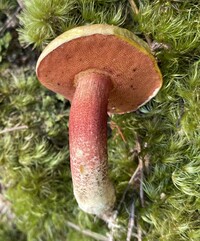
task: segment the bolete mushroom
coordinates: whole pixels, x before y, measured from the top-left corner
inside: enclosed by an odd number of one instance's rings
[[[88,25],[74,28],[60,35],[45,48],[38,60],[36,70],[38,78],[44,86],[53,91],[62,95],[67,99],[71,101],[71,106],[69,122],[69,133],[70,161],[72,176],[74,194],[80,208],[86,212],[100,216],[104,215],[112,210],[115,202],[115,191],[108,175],[107,148],[107,112],[111,113],[118,114],[134,111],[147,102],[156,95],[162,84],[162,79],[161,74],[154,58],[151,54],[146,43],[129,31],[118,27],[102,24],[96,25]]]

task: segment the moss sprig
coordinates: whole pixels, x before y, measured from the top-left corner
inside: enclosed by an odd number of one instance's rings
[[[169,49],[173,48],[173,52],[179,55],[188,53],[193,51],[193,54],[200,51],[199,45],[200,37],[199,28],[200,18],[198,13],[199,11],[199,4],[195,1],[167,1],[163,2],[158,0],[151,3],[150,1],[143,1],[140,7],[140,11],[138,15],[139,29],[144,33],[152,35],[153,39],[159,42],[167,44],[169,47]]]
[[[72,13],[75,7],[75,2],[71,0],[63,1],[55,1],[47,0],[49,1],[34,0],[29,1],[25,1],[25,9],[20,17],[19,17],[21,25],[24,27],[20,29],[20,39],[22,43],[26,45],[32,44],[36,47],[37,46],[43,46],[63,30],[61,29],[66,22],[69,22],[71,11]]]
[[[69,29],[79,25],[99,23],[106,23],[116,25],[122,25],[126,18],[126,10],[123,3],[124,1],[102,1],[94,0],[96,1],[78,0],[75,1],[71,0],[64,0],[60,1],[56,0],[52,1],[52,0],[43,1],[39,0],[33,0],[29,1],[25,1],[25,9],[21,15],[19,16],[21,27],[19,30],[21,43],[26,46],[31,44],[35,47],[39,47],[43,48],[48,43],[58,35]]]
[[[4,13],[6,14],[15,7],[16,3],[16,1],[14,0],[1,0],[0,3],[0,9],[1,13]],[[1,17],[1,14],[0,15]]]

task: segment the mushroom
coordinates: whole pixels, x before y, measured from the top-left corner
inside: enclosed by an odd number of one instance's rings
[[[38,78],[44,86],[53,91],[62,95],[71,102],[69,122],[69,135],[70,161],[72,176],[74,194],[80,208],[86,212],[100,217],[106,215],[113,209],[115,201],[115,191],[108,174],[107,147],[107,113],[119,114],[134,111],[147,102],[156,95],[162,84],[162,76],[154,58],[151,54],[148,45],[128,30],[114,26],[101,24],[76,27],[62,34],[52,41],[44,50],[40,56],[37,63],[36,70]]]

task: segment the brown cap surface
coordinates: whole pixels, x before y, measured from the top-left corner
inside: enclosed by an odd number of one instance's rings
[[[118,27],[106,25],[89,25],[78,27],[68,31],[58,37],[49,44],[45,49],[38,60],[36,69],[38,78],[44,86],[53,91],[62,95],[71,101],[75,91],[75,84],[74,80],[76,75],[83,71],[92,69],[105,72],[110,76],[113,84],[113,88],[110,93],[108,108],[108,112],[113,113],[123,113],[133,111],[154,97],[162,85],[162,77],[158,67],[154,58],[150,53],[147,45],[135,35],[127,30]]]

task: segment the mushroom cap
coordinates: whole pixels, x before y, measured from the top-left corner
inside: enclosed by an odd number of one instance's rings
[[[97,24],[78,27],[67,31],[56,38],[46,47],[40,56],[37,63],[36,70],[38,78],[44,86],[53,91],[62,95],[67,99],[71,101],[76,90],[75,77],[80,73],[88,70],[93,71],[100,71],[110,76],[113,86],[109,96],[108,113],[123,113],[133,111],[143,105],[156,95],[162,84],[162,76],[156,62],[149,49],[147,44],[131,32],[125,29],[114,26],[102,24]]]

